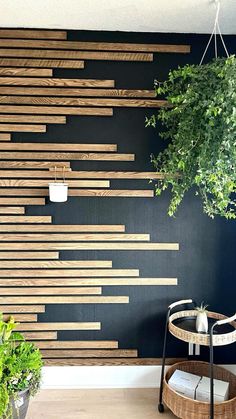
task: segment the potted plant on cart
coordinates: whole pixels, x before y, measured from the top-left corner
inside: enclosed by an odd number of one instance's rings
[[[14,331],[17,325],[11,315],[8,321],[3,321],[3,315],[0,313],[0,417],[6,419],[24,419],[27,412],[30,396],[34,396],[37,392],[40,386],[42,366],[43,365],[39,349],[34,344],[25,341],[23,336],[19,333]]]

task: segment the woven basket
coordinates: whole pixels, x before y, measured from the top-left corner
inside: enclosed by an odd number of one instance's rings
[[[210,416],[210,403],[197,401],[183,396],[169,387],[168,381],[176,369],[202,376],[209,376],[209,363],[198,361],[184,361],[186,362],[177,363],[170,367],[165,375],[163,391],[163,401],[172,412],[178,417],[182,419],[208,419]],[[221,403],[215,403],[214,408],[214,419],[236,419],[236,376],[223,368],[214,365],[214,378],[221,380],[230,382],[229,391],[229,400]]]

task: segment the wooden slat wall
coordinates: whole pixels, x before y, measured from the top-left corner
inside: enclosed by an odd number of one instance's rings
[[[62,278],[58,277],[56,278],[16,278],[3,278],[5,279],[0,278],[0,285],[3,286],[23,286],[21,287],[32,286],[32,287],[39,286],[79,286],[93,285],[100,286],[156,286],[177,285],[178,283],[177,278],[116,278]]]
[[[52,77],[53,73],[53,70],[51,69],[30,68],[21,68],[7,67],[3,67],[5,68],[0,68],[0,76],[24,76],[33,77],[31,76],[40,77]]]
[[[9,66],[22,67],[28,67],[55,68],[68,68],[83,69],[84,67],[84,61],[74,60],[49,60],[37,59],[5,58],[0,58],[0,66],[3,67]]]
[[[4,296],[6,297],[0,297],[0,304],[129,304],[129,297],[127,296],[69,296],[65,296],[54,296],[50,297],[46,296],[24,296],[10,297]],[[49,330],[44,323],[34,325],[39,329],[36,330],[41,330],[40,328],[42,325],[42,330]],[[59,330],[69,330],[69,328],[65,329],[58,329]],[[30,330],[28,329],[20,329],[23,330]]]
[[[0,260],[8,260],[8,259],[12,260],[16,260],[20,259],[21,260],[26,259],[33,260],[38,259],[47,260],[58,259],[59,257],[59,252],[45,252],[47,251],[41,252],[34,252],[26,251],[12,252],[10,251],[6,252],[2,252],[1,250],[0,255]]]
[[[57,116],[37,115],[0,115],[0,122],[21,123],[46,123],[65,124],[66,122],[66,117],[62,116]],[[16,143],[12,143],[14,148],[14,144],[20,146]],[[5,149],[5,144],[3,145],[2,143],[3,147],[2,149]],[[22,145],[24,144],[23,142]]]
[[[0,29],[0,37],[3,38],[18,38],[25,39],[23,38],[30,39],[49,39],[66,40],[67,38],[67,33],[66,31],[46,30],[41,30],[21,29]]]
[[[11,134],[9,133],[0,133],[0,141],[10,141],[11,139]]]
[[[12,305],[7,305],[3,304],[5,305],[0,305],[0,311],[3,313],[44,313],[45,311],[45,306],[43,305],[28,305],[26,306],[22,305],[18,305],[10,304]]]
[[[38,232],[67,233],[71,232],[75,233],[82,232],[105,232],[110,233],[117,232],[117,233],[125,231],[125,226],[123,225],[83,225],[45,225],[38,224],[33,225],[29,225],[25,224],[21,225],[12,225],[5,224],[0,227],[1,232]]]
[[[73,242],[75,243],[67,242],[41,243],[33,242],[29,243],[25,242],[24,245],[24,249],[31,250],[133,250],[131,251],[140,250],[150,250],[156,251],[165,250],[179,250],[179,246],[178,243],[121,243],[103,242],[99,243],[81,242]],[[0,250],[21,250],[23,244],[15,242],[13,243],[0,243]]]
[[[113,112],[112,108],[103,108],[79,107],[47,106],[28,106],[0,105],[0,113],[15,114],[43,114],[54,115],[52,114],[59,115],[68,115],[101,116],[112,116]]]
[[[114,88],[114,80],[110,80],[88,79],[81,79],[77,78],[75,79],[61,78],[63,79],[57,78],[48,78],[26,77],[28,78],[22,77],[1,77],[0,81],[0,85],[15,86],[29,86],[62,87],[88,87],[97,88],[95,87]]]
[[[126,189],[121,190],[113,189],[115,190],[95,189],[72,189],[70,188],[68,192],[68,196],[75,196],[84,197],[88,196],[95,197],[129,197],[127,198],[134,197],[153,197],[154,195],[153,190],[144,190],[146,189],[141,190],[135,189],[136,190]],[[41,196],[46,197],[49,193],[48,187],[47,189],[19,189],[10,187],[12,188],[8,189],[0,188],[0,195],[11,196]],[[105,185],[105,186],[109,187],[109,184]],[[100,187],[98,184],[95,186]]]
[[[27,261],[22,260],[20,261],[0,261],[0,268],[14,269],[19,268],[29,268],[42,269],[47,268],[45,269],[51,268],[58,269],[58,268],[62,269],[69,268],[112,268],[112,261],[98,260],[81,260],[73,261],[75,260],[67,261],[31,261],[27,260]]]
[[[3,215],[5,216],[0,216],[0,223],[28,223],[32,224],[37,223],[41,224],[44,223],[51,223],[52,221],[52,217],[50,216],[31,216],[11,215],[6,215],[8,216]],[[20,207],[16,207],[14,208],[18,208]],[[2,202],[1,205],[3,205]],[[5,207],[8,208],[10,207]],[[1,201],[1,197],[0,199]],[[1,232],[1,228],[0,230]]]
[[[0,214],[25,214],[25,208],[23,207],[0,207]]]
[[[6,132],[4,131],[11,132],[39,132],[41,133],[46,132],[46,125],[20,124],[0,124],[0,131]],[[1,102],[1,98],[0,100]]]
[[[6,150],[27,151],[31,151],[29,150],[35,151],[39,150],[40,151],[89,151],[110,152],[117,152],[117,144],[81,144],[83,143],[78,144],[66,143],[67,144],[59,143],[0,143],[0,150]]]

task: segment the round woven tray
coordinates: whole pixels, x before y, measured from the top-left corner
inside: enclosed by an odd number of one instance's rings
[[[198,361],[187,361],[175,364],[169,368],[165,376],[163,384],[163,400],[167,407],[178,417],[182,419],[205,419],[209,418],[210,407],[210,403],[193,400],[182,395],[170,388],[168,381],[176,369],[202,376],[209,376],[209,363]],[[236,376],[223,368],[214,365],[214,378],[217,379],[229,382],[229,400],[221,403],[215,403],[214,408],[214,419],[236,419]]]
[[[177,319],[185,318],[189,318],[196,317],[198,312],[197,310],[186,310],[184,311],[180,311],[171,315],[169,318],[169,329],[170,333],[179,339],[186,342],[205,346],[209,346],[210,343],[209,334],[199,333],[186,330],[180,327],[176,324],[174,324]],[[234,330],[227,333],[217,334],[213,335],[213,345],[218,346],[227,345],[236,342],[236,321],[230,323],[230,324]],[[228,317],[221,314],[213,312],[208,312],[207,314],[209,319],[215,319],[215,321],[220,320],[226,319]]]

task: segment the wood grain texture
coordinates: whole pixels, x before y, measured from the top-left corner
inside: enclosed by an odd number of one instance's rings
[[[14,170],[14,174],[14,178],[48,178],[54,179],[55,175],[55,166],[59,169],[65,165],[69,166],[69,162],[39,162],[35,161],[31,162],[22,162],[0,161],[0,169],[16,168],[22,169],[27,168],[29,169],[34,167],[35,169],[40,168],[40,169],[45,168],[45,169],[49,168],[51,170]],[[159,172],[126,172],[104,171],[71,171],[66,173],[66,178],[69,179],[136,179],[161,179],[165,176]],[[5,177],[9,178],[13,177],[13,173],[12,170],[5,170],[0,172],[0,177],[5,179]]]
[[[22,251],[18,252],[13,252],[10,251],[6,252],[0,252],[0,260],[6,260],[10,259],[11,260],[16,260],[20,259],[21,260],[25,259],[32,260],[38,259],[47,260],[58,259],[59,257],[59,252],[31,252],[25,251],[27,252]]]
[[[177,278],[65,278],[67,279],[58,277],[56,278],[13,278],[15,279],[9,278],[0,279],[0,285],[3,286],[31,287],[40,286],[87,286],[85,285],[94,286],[170,286],[179,284]]]
[[[0,141],[10,141],[11,139],[11,134],[9,133],[1,133],[0,136]]]
[[[51,323],[28,323],[24,324],[22,323],[18,325],[17,324],[16,330],[21,331],[35,331],[66,330],[100,330],[102,325],[98,322],[53,322]]]
[[[98,161],[134,161],[134,154],[105,153],[101,153],[69,152],[34,152],[34,155],[30,152],[1,152],[0,159],[8,159],[12,160],[19,159],[31,159],[32,157],[36,160],[78,160],[91,161],[89,160]],[[0,127],[1,130],[1,124]]]
[[[42,30],[20,29],[0,29],[0,38],[8,38],[35,39],[49,39],[66,40],[67,38],[67,32],[65,31],[51,30]]]
[[[0,85],[5,85],[12,86],[10,85],[19,86],[29,86],[62,87],[93,87],[91,88],[100,87],[110,87],[110,88],[114,87],[114,80],[110,80],[88,79],[81,79],[77,78],[73,79],[59,78],[42,78],[30,77],[26,78],[22,77],[1,77],[0,81]]]
[[[44,123],[65,124],[66,122],[66,117],[64,116],[57,116],[37,115],[0,115],[0,122],[4,122],[4,123],[8,122],[13,123]],[[17,144],[18,146],[18,143],[14,143],[12,144]]]
[[[11,215],[7,216],[0,216],[0,224],[3,223],[27,223],[36,223],[40,224],[45,223],[51,223],[52,221],[52,217],[50,216],[28,216],[14,215]],[[20,207],[15,207],[18,208]],[[0,199],[1,201],[1,197]]]
[[[44,243],[34,242],[29,243],[25,242],[24,245],[24,249],[31,250],[134,250],[145,250],[149,251],[172,250],[179,250],[179,243],[113,243],[111,242],[99,243],[73,242],[75,243],[67,242],[56,242],[52,243],[48,242]],[[22,250],[22,243],[0,243],[0,250]]]
[[[40,77],[52,77],[53,75],[53,70],[51,69],[31,68],[25,68],[15,67],[17,68],[11,67],[3,67],[5,68],[0,68],[0,76],[24,76],[33,77],[31,76]]]
[[[168,105],[168,102],[165,100],[149,99],[141,99],[111,98],[89,98],[67,97],[59,97],[37,96],[11,96],[0,96],[0,103],[9,104],[33,105],[66,106],[75,106],[82,107],[80,106],[94,107],[92,106],[101,107],[125,107],[158,108],[163,107]],[[1,66],[1,59],[0,64]]]
[[[149,197],[149,198],[154,196],[154,191],[150,189],[146,190],[145,189],[141,190],[121,189],[123,190],[111,189],[106,190],[104,189],[86,189],[88,188],[80,189],[73,189],[69,188],[68,192],[68,196],[75,197],[89,196],[104,197],[142,197]],[[11,187],[10,189],[0,188],[0,195],[15,196],[45,197],[49,195],[49,189],[29,189],[25,188],[21,189]]]
[[[51,59],[76,60],[94,60],[127,61],[140,61],[149,62],[153,61],[153,53],[144,53],[107,52],[88,51],[58,50],[23,49],[5,48],[0,48],[0,57],[36,58],[45,59]]]
[[[18,114],[44,114],[67,115],[75,115],[80,116],[78,115],[91,116],[91,115],[98,116],[113,116],[113,108],[105,108],[99,107],[101,108],[81,107],[62,107],[54,106],[56,107],[50,106],[17,106],[12,105],[8,106],[0,106],[0,113],[7,113],[7,114],[11,113]],[[0,82],[1,84],[1,77]]]
[[[10,297],[4,296],[6,297],[0,297],[0,304],[129,304],[129,296],[24,296]]]
[[[30,233],[36,232],[69,233],[69,232],[73,233],[84,232],[125,232],[125,226],[123,225],[93,225],[54,225],[56,224],[50,225],[36,225],[38,224],[30,225],[26,225],[28,224],[22,225],[11,225],[5,224],[0,227],[0,232],[32,232]],[[1,206],[0,209],[1,211]]]
[[[14,305],[10,304],[12,305],[1,305],[0,307],[0,311],[3,313],[44,313],[45,311],[45,306],[43,305],[26,305],[28,306],[22,305]]]
[[[71,349],[73,350],[67,349],[41,349],[42,358],[104,358],[112,358],[116,357],[134,358],[138,356],[137,350],[131,349],[81,349],[83,350],[77,349]]]
[[[35,170],[30,172],[29,176],[24,176],[20,174],[27,172],[22,170],[18,171],[14,170],[14,178],[19,177],[31,177],[31,173],[33,177],[38,177],[40,178],[47,177],[42,174],[47,172],[48,169],[52,168],[54,173],[53,176],[50,173],[50,177],[55,177],[55,167],[57,167],[57,169],[65,167],[67,169],[71,168],[70,167],[70,162],[56,161],[20,161],[8,161],[4,160],[6,161],[0,161],[0,169],[44,169],[44,172],[43,170],[37,171]],[[6,170],[1,172],[1,177],[12,177],[12,171],[10,170],[8,171]],[[35,176],[34,174],[40,172],[40,176]]]
[[[101,295],[102,291],[101,287],[44,287],[46,288],[40,287],[31,287],[29,288],[25,287],[19,288],[15,288],[9,287],[11,288],[0,288],[0,296],[7,295],[5,296],[14,295],[25,295],[29,296],[34,295],[32,296],[43,295],[51,295],[55,296],[60,295]]]
[[[45,126],[47,125],[43,125],[25,124],[0,124],[0,131],[15,132],[42,132],[40,133],[46,132],[47,127]]]
[[[139,276],[139,270],[135,269],[98,269],[92,268],[94,269],[67,269],[69,270],[63,269],[64,270],[52,269],[49,270],[45,269],[26,269],[28,270],[19,269],[6,270],[0,269],[0,277],[12,278],[17,277],[28,277],[32,278],[37,277],[35,278],[46,277],[60,277],[58,276],[65,277],[126,277]],[[25,244],[23,247],[25,248]]]
[[[49,184],[49,180],[44,180],[36,179],[38,180],[8,179],[3,179],[5,180],[0,179],[0,195],[27,196],[45,196],[49,194],[49,190],[33,189],[18,189],[16,188],[32,187],[30,188],[47,187],[48,189]],[[67,180],[66,182],[70,188],[110,188],[110,181],[104,180]],[[58,174],[58,179],[61,176]],[[14,178],[14,171],[12,175]]]
[[[62,358],[54,359],[44,359],[44,365],[47,366],[130,366],[153,365],[161,365],[162,361],[162,358],[99,358],[74,358],[68,359]],[[181,358],[166,358],[166,365],[172,365],[175,363],[180,362],[187,359]],[[158,418],[157,413],[155,410],[155,418]]]
[[[78,60],[59,60],[47,59],[15,58],[0,58],[0,66],[2,67],[11,66],[20,67],[53,68],[64,68],[83,69],[84,67],[84,61]]]
[[[154,90],[115,89],[107,89],[75,88],[69,88],[59,87],[61,88],[53,87],[26,87],[9,86],[5,87],[0,87],[0,95],[21,95],[28,96],[26,95],[41,96],[62,96],[93,97],[124,97],[151,98],[155,98],[156,94]]]
[[[87,242],[94,241],[96,242],[105,241],[125,242],[130,241],[149,241],[151,235],[147,234],[113,233],[62,233],[64,234],[56,233],[36,233],[8,234],[0,233],[0,241],[9,241],[18,242],[16,241],[24,242],[43,241],[41,242],[66,241],[70,242],[77,241],[83,241]]]
[[[0,207],[0,214],[25,214],[25,208],[23,207]]]
[[[57,339],[57,332],[52,331],[50,332],[23,332],[23,334],[26,340],[40,340]]]
[[[62,260],[38,261],[21,260],[19,261],[0,261],[0,268],[14,269],[19,268],[25,268],[48,269],[52,268],[56,269],[77,268],[112,268],[112,261],[100,260],[75,260],[67,261],[69,260],[61,261]]]
[[[117,152],[117,144],[101,144],[97,143],[91,144],[75,143],[77,144],[71,143],[38,143],[0,143],[0,150],[4,150],[27,151],[88,151],[111,152]],[[53,117],[47,117],[49,118],[54,119],[54,115]],[[43,118],[40,115],[39,118]],[[21,115],[17,118],[22,117]]]
[[[39,205],[45,205],[45,199],[43,198],[4,198],[0,197],[0,205]],[[2,217],[0,217],[0,218],[4,218]]]
[[[190,45],[157,44],[124,43],[88,42],[79,41],[35,40],[24,40],[20,39],[16,40],[0,39],[0,47],[30,48],[51,49],[62,49],[79,50],[106,51],[121,51],[123,52],[128,51],[147,52],[184,53],[190,53]]]
[[[33,343],[40,349],[72,349],[72,348],[77,349],[118,349],[118,341],[112,340],[86,340],[88,341],[82,340],[76,341],[36,341],[31,343]]]
[[[95,179],[99,178],[112,179],[162,179],[164,178],[164,174],[159,172],[142,172],[122,171],[73,171],[66,177],[70,178],[74,178]],[[48,177],[49,177],[48,173],[44,175]],[[51,176],[52,178],[52,173]]]
[[[5,314],[3,317],[4,321],[8,321],[11,315],[15,316],[14,317],[14,320],[18,322],[32,322],[37,321],[37,314],[16,314],[8,313],[10,314]]]

